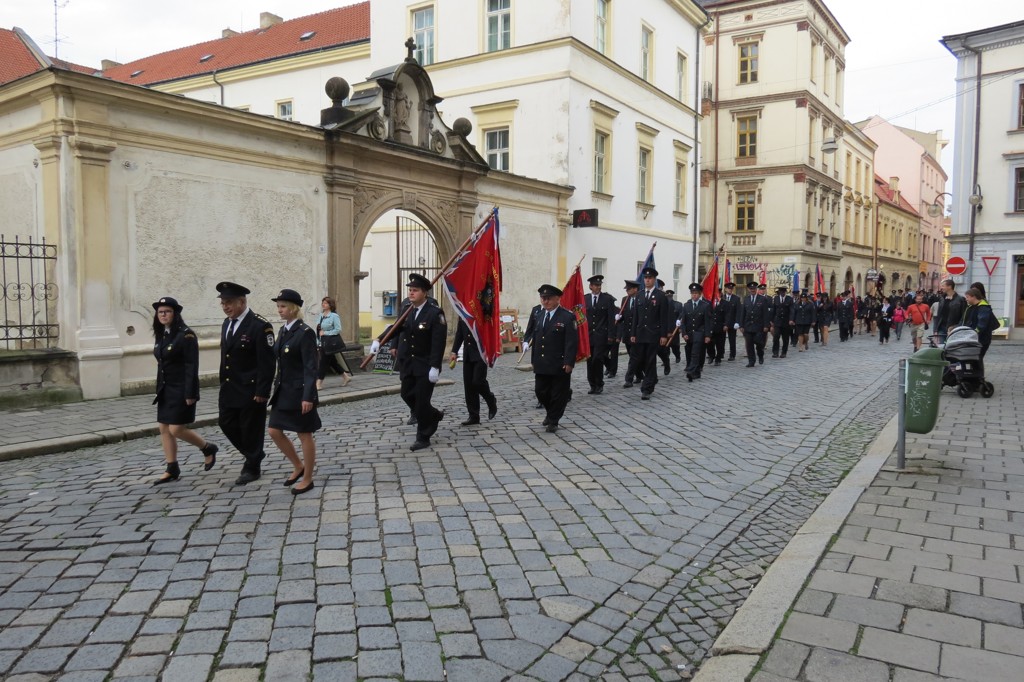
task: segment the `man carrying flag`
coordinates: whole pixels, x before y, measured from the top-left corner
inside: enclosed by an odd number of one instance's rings
[[[612,343],[614,318],[618,308],[615,298],[602,290],[604,275],[595,275],[588,279],[591,293],[586,296],[586,320],[591,354],[587,361],[587,374],[590,387],[590,394],[602,394],[604,386],[605,367],[608,361],[609,347]]]

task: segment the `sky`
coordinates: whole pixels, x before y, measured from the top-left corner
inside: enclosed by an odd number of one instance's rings
[[[925,131],[942,130],[947,139],[952,139],[954,128],[955,59],[938,41],[944,35],[961,33],[1020,20],[1024,13],[1015,2],[999,0],[826,0],[826,4],[851,38],[846,53],[845,118],[857,122],[877,113],[897,125]],[[220,37],[221,29],[250,30],[258,27],[260,11],[268,11],[289,19],[353,3],[349,0],[178,0],[162,3],[134,0],[56,0],[59,42],[54,46],[54,0],[2,0],[0,7],[0,28],[22,27],[48,54],[81,64],[98,67],[103,58],[126,62],[167,50]],[[943,155],[943,165],[949,173],[953,161],[951,144]]]

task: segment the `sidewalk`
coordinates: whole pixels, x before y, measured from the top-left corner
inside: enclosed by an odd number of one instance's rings
[[[43,407],[0,411],[0,461],[65,451],[73,449],[153,436],[158,433],[152,394],[71,403]],[[341,376],[327,376],[324,389],[319,392],[321,406],[367,399],[400,392],[399,375],[375,374],[357,370],[348,387],[341,388]],[[203,388],[198,406],[195,427],[217,424],[217,387]],[[449,385],[453,383],[450,379],[441,379],[437,385]]]
[[[1024,451],[1021,434],[1024,426],[1024,362],[1019,344],[996,343],[986,358],[986,374],[996,385],[995,397],[960,399],[949,387],[943,390],[938,424],[930,434],[907,437],[907,471],[895,471],[895,423],[888,425],[870,452],[798,533],[720,637],[696,679],[700,682],[751,680],[755,682],[801,681],[872,681],[919,682],[950,679],[992,682],[1024,680],[1024,583]]]

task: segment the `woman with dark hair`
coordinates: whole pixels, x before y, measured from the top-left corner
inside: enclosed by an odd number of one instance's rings
[[[318,344],[320,355],[319,370],[317,384],[317,389],[322,389],[328,365],[337,373],[342,375],[343,379],[342,387],[347,386],[352,379],[352,373],[342,353],[345,345],[341,337],[341,324],[340,317],[336,311],[336,301],[330,297],[324,297],[321,302],[322,311],[317,323]]]
[[[296,496],[314,488],[313,475],[316,457],[314,434],[322,425],[317,411],[318,395],[316,387],[318,356],[315,332],[300,319],[303,301],[298,292],[290,289],[282,289],[277,297],[272,299],[283,322],[274,349],[278,369],[270,402],[271,409],[267,433],[293,466],[293,474],[283,482],[285,486],[294,486],[291,493]],[[299,459],[294,445],[284,431],[296,432],[302,447],[303,459]],[[296,485],[301,478],[302,485]]]
[[[180,468],[177,461],[177,441],[181,440],[197,446],[206,458],[204,469],[208,471],[214,466],[219,446],[208,442],[186,426],[195,421],[196,403],[199,399],[198,344],[196,335],[181,318],[182,307],[173,297],[163,297],[154,303],[153,331],[155,340],[154,353],[158,366],[156,385],[156,396],[153,403],[157,405],[157,418],[166,467],[165,474],[154,482],[154,486],[176,480],[180,477]]]
[[[973,285],[964,293],[964,299],[967,304],[962,319],[958,324],[973,328],[977,332],[979,341],[981,345],[981,357],[983,360],[992,341],[992,332],[1000,327],[1000,323],[993,313],[991,306],[984,298],[984,292]],[[951,328],[958,323],[950,324]]]
[[[979,299],[987,299],[987,293],[984,285],[980,282],[975,282],[970,285],[969,289],[976,289],[980,294]]]

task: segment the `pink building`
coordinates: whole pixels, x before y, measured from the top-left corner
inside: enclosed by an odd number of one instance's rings
[[[921,217],[921,221],[917,286],[924,289],[937,289],[943,268],[943,250],[944,244],[943,217],[929,217],[927,209],[946,189],[947,176],[940,163],[942,150],[948,143],[939,131],[927,133],[897,126],[876,115],[855,125],[878,145],[874,160],[875,171],[881,177],[899,177],[901,193]]]

